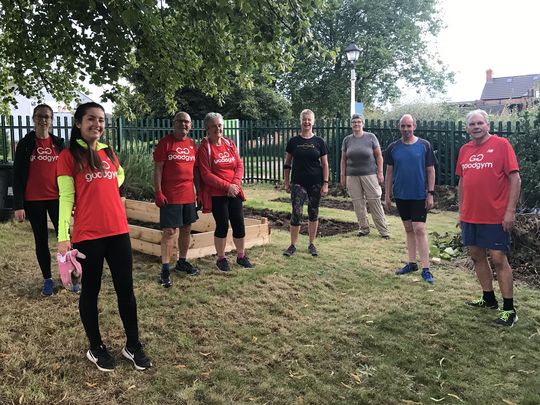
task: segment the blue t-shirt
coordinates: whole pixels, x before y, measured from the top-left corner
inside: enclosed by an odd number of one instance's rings
[[[430,143],[424,139],[418,138],[414,144],[404,144],[401,139],[391,143],[385,153],[385,160],[387,164],[393,166],[393,194],[394,198],[408,200],[422,200],[426,198],[427,179],[426,168],[436,164],[436,159]]]

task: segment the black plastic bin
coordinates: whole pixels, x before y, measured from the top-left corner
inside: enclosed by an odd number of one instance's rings
[[[6,222],[11,218],[13,214],[13,163],[0,163],[0,222]]]

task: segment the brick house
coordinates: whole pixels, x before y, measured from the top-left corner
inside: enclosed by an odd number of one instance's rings
[[[540,99],[540,73],[519,76],[493,77],[493,72],[491,68],[486,71],[486,81],[480,99],[475,102],[475,106],[485,110],[491,114],[499,114],[517,112],[537,104]]]

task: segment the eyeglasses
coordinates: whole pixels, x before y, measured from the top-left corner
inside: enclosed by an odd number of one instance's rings
[[[49,115],[37,114],[34,116],[38,119],[51,120],[52,118],[53,117]]]

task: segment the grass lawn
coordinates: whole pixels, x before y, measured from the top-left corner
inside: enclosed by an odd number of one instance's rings
[[[241,270],[234,264],[231,274],[219,274],[211,257],[194,261],[203,273],[194,278],[173,274],[173,288],[164,290],[157,283],[159,259],[135,253],[134,273],[141,337],[156,367],[144,372],[136,372],[119,354],[125,341],[110,276],[106,270],[100,300],[102,336],[118,361],[114,373],[101,373],[85,357],[87,343],[78,313],[77,296],[60,289],[52,298],[40,297],[41,278],[33,250],[33,240],[29,224],[0,223],[0,293],[3,301],[0,316],[0,404],[330,404],[540,404],[540,291],[517,284],[515,295],[520,320],[512,329],[501,329],[492,324],[496,311],[469,309],[463,300],[479,296],[479,287],[473,274],[446,262],[431,267],[437,282],[432,286],[422,282],[419,273],[398,277],[392,273],[406,259],[404,234],[398,217],[389,217],[392,239],[387,242],[377,237],[375,229],[369,237],[357,238],[353,232],[317,240],[320,257],[307,256],[307,238],[302,236],[297,254],[289,259],[280,254],[290,241],[286,232],[273,231],[271,244],[248,251],[256,267],[253,271]],[[288,204],[268,201],[284,194],[269,186],[246,186],[249,206],[289,211]],[[455,232],[456,213],[439,213],[428,216],[428,230]],[[354,213],[321,208],[321,215],[354,222]]]

